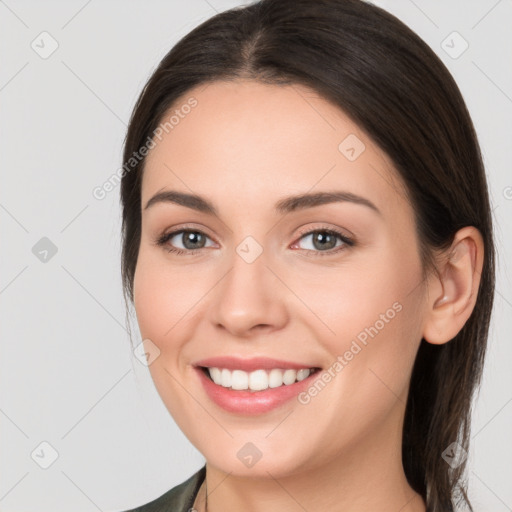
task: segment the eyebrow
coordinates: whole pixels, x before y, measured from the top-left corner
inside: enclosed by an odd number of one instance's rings
[[[365,198],[347,191],[335,191],[331,192],[326,192],[308,193],[287,197],[280,200],[275,204],[275,212],[282,214],[337,202],[348,202],[365,206],[371,209],[378,214],[382,215],[377,206],[369,200]],[[211,202],[198,195],[169,190],[159,192],[149,199],[144,209],[147,210],[154,205],[160,203],[172,203],[187,207],[203,213],[218,216],[217,210]]]

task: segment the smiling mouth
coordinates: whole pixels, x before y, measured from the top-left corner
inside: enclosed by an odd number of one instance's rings
[[[321,369],[317,367],[294,369],[282,369],[278,368],[266,369],[259,369],[249,372],[237,369],[233,370],[224,368],[199,366],[198,368],[204,373],[209,380],[226,389],[257,392],[292,385],[303,380],[320,371]]]

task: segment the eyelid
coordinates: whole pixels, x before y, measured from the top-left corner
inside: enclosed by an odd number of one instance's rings
[[[299,228],[298,233],[299,237],[310,234],[313,232],[325,231],[329,231],[338,234],[342,237],[351,240],[356,237],[350,231],[337,227],[331,227],[327,225],[330,223],[314,223],[313,226],[309,225],[307,227],[303,227]]]
[[[170,234],[175,234],[181,231],[195,231],[203,233],[211,238],[213,238],[209,233],[209,229],[203,226],[199,226],[193,223],[186,223],[184,224],[180,224],[176,225],[164,230],[161,235],[156,235],[159,237]]]

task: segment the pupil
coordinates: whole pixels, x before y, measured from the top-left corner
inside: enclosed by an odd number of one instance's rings
[[[197,239],[201,239],[202,235],[196,232],[189,232],[183,234],[184,240],[183,239],[184,246],[188,249],[192,249],[201,248],[200,240],[198,243]],[[192,246],[188,245],[188,242],[191,242]]]
[[[336,242],[335,237],[331,234],[327,234],[325,235],[321,233],[323,232],[318,232],[316,236],[313,237],[313,242],[315,246],[315,248],[325,248],[334,248]],[[316,240],[320,240],[320,244],[318,245]],[[331,242],[330,244],[328,243]]]

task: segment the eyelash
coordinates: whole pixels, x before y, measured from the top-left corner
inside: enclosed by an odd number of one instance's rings
[[[326,233],[332,235],[336,235],[345,245],[326,251],[318,251],[303,249],[302,250],[315,253],[314,257],[319,256],[331,256],[355,245],[355,241],[334,228],[316,228],[318,229],[300,231],[298,241],[307,235],[318,233]],[[196,229],[187,229],[183,228],[162,235],[155,240],[156,245],[164,248],[167,252],[174,253],[178,255],[189,255],[196,254],[201,249],[191,250],[185,250],[173,247],[164,247],[171,238],[181,233],[199,233],[209,238],[204,232]]]

